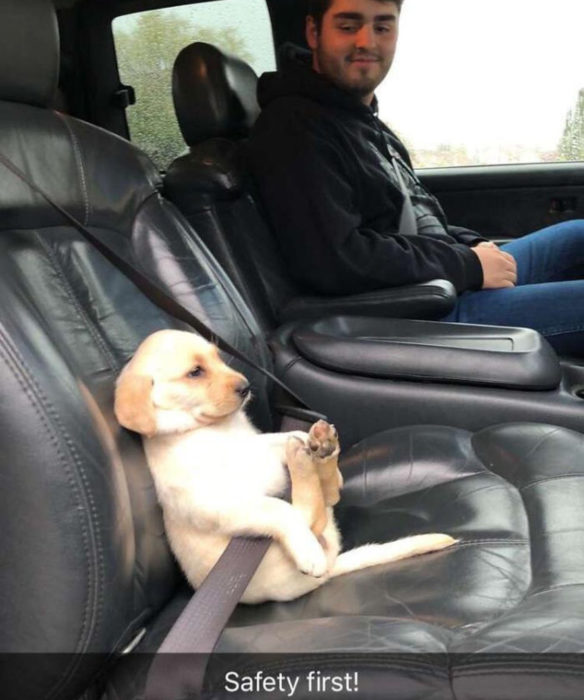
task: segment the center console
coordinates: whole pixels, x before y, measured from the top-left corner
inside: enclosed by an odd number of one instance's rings
[[[584,387],[584,366],[577,362],[561,361],[548,343],[537,331],[521,328],[485,326],[401,319],[371,318],[339,315],[313,321],[291,323],[279,329],[271,339],[277,374],[310,405],[316,406],[334,422],[347,443],[356,441],[378,430],[416,424],[446,424],[474,431],[501,422],[546,422],[584,431],[584,403],[581,398]]]

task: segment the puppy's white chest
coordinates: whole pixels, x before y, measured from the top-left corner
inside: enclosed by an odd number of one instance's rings
[[[172,437],[151,440],[147,446],[148,460],[157,476],[175,481],[170,472],[182,483],[195,491],[220,493],[225,496],[232,495],[238,499],[263,495],[278,495],[284,492],[287,485],[287,471],[283,463],[283,455],[273,449],[252,429],[233,429],[229,431],[207,428]]]
[[[261,495],[272,495],[284,493],[287,483],[287,474],[280,455],[270,448],[257,435],[248,435],[236,441],[224,441],[216,448],[221,455],[216,466],[216,471],[212,478],[216,481],[221,481],[223,488],[233,492],[237,495],[254,497]]]

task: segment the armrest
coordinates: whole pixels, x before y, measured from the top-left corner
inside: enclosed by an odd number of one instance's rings
[[[560,383],[561,371],[557,355],[542,336],[531,329],[444,323],[414,320],[375,319],[359,317],[340,316],[299,324],[292,328],[292,340],[300,355],[315,365],[341,373],[371,377],[466,384],[539,391],[555,389]]]
[[[279,314],[281,322],[305,319],[311,319],[340,314],[374,317],[428,319],[439,319],[448,314],[455,305],[457,296],[454,287],[449,281],[437,279],[428,282],[348,296],[330,297],[310,296],[296,297],[286,304]]]

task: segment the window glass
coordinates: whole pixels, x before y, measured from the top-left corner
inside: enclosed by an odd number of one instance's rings
[[[398,49],[392,70],[377,92],[380,103],[380,116],[407,143],[417,167],[458,166],[484,164],[584,160],[584,2],[569,0],[494,0],[479,2],[462,0],[405,0],[402,11]]]
[[[121,81],[135,88],[137,103],[126,110],[131,139],[149,154],[160,168],[164,169],[172,160],[186,149],[174,112],[171,89],[171,76],[173,63],[180,50],[194,41],[204,41],[215,45],[222,50],[248,62],[258,74],[275,68],[274,49],[269,15],[264,0],[217,0],[189,5],[136,13],[116,18],[112,24]]]

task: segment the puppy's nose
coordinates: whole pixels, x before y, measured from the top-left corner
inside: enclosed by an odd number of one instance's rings
[[[249,381],[245,380],[242,382],[237,386],[235,390],[238,395],[242,397],[240,398],[245,398],[250,392],[250,386]]]

